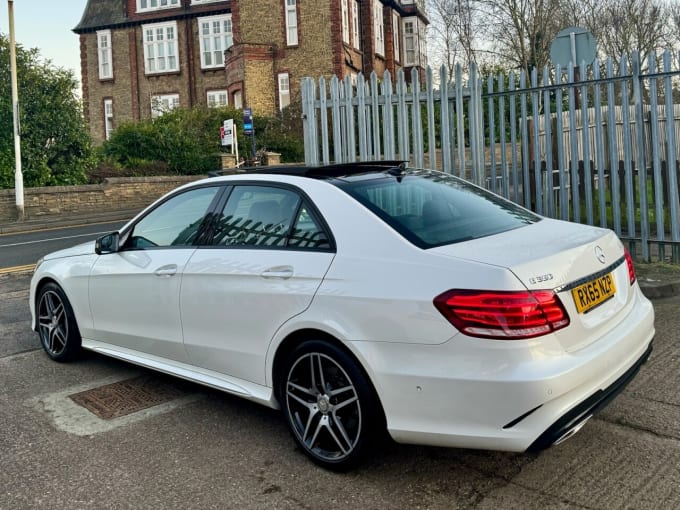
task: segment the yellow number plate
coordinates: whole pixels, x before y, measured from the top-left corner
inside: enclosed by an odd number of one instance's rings
[[[581,285],[573,289],[572,293],[577,309],[579,313],[585,313],[612,297],[613,297],[616,291],[614,280],[611,273],[610,273]]]

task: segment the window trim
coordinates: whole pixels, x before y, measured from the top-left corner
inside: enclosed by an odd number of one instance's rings
[[[384,20],[384,6],[380,0],[373,0],[373,12],[374,18],[373,22],[374,36],[374,54],[385,58],[385,43]]]
[[[225,14],[201,17],[197,18],[197,23],[199,43],[199,48],[201,65],[201,69],[205,70],[218,69],[223,69],[225,65],[224,58],[224,52],[229,48],[233,46],[233,25],[231,12],[230,14]],[[232,29],[228,36],[226,32],[220,33],[220,38],[224,47],[222,49],[222,58],[223,60],[221,64],[214,63],[210,65],[206,65],[204,61],[204,42],[207,38],[212,43],[216,36],[212,31],[212,23],[219,20],[221,24],[228,19]],[[202,35],[202,23],[206,22],[210,23],[210,34],[206,35]],[[231,44],[227,46],[227,36],[230,40]],[[215,49],[211,49],[211,54],[217,53]]]
[[[105,140],[109,140],[114,129],[113,126],[113,117],[114,119],[113,110],[113,98],[104,98],[103,102],[104,122],[104,130]],[[107,110],[107,106],[110,106],[110,115]],[[111,127],[109,130],[109,118],[111,121]]]
[[[281,72],[277,74],[277,88],[279,104],[279,111],[282,111],[284,107],[290,106],[291,97],[290,74],[286,71],[287,72]],[[283,103],[282,98],[283,94],[282,93],[282,89],[281,84],[284,77],[287,79],[288,85],[287,96],[288,94],[288,104],[284,106],[281,104]]]
[[[209,108],[227,106],[229,105],[229,91],[226,89],[217,89],[213,90],[206,90],[206,106]],[[216,103],[211,107],[210,100],[210,96],[218,94],[224,94],[226,97],[226,103],[222,104],[220,103]]]
[[[392,17],[393,45],[394,61],[398,63],[402,63],[401,52],[400,30],[401,22],[401,18],[397,12],[393,10]]]
[[[361,48],[360,17],[360,9],[358,0],[352,0],[352,16],[353,38],[353,47],[358,50],[362,49]]]
[[[343,43],[349,45],[350,43],[350,12],[348,4],[348,0],[341,0],[341,17],[342,39]]]
[[[176,8],[180,8],[182,3],[181,0],[168,0],[168,5],[164,6],[160,5],[161,0],[157,0],[160,3],[156,7],[146,6],[148,7],[141,7],[142,0],[136,0],[136,12],[139,13],[153,12],[156,11]],[[150,4],[151,0],[146,0]]]
[[[179,34],[176,20],[167,22],[145,24],[141,26],[142,34],[142,40],[144,60],[144,67],[145,75],[154,75],[176,73],[180,71],[179,38]],[[174,46],[174,55],[176,63],[176,67],[172,68],[168,67],[164,69],[150,71],[148,67],[149,54],[147,49],[151,46],[154,46],[154,53],[160,45],[156,38],[158,29],[163,29],[164,33],[163,45],[167,50],[170,46],[165,37],[167,36],[167,29],[173,27],[174,38],[172,39]],[[152,30],[154,35],[154,41],[149,43],[146,39],[148,30]],[[163,58],[167,62],[170,56],[167,51]]]
[[[413,17],[409,17],[407,18],[402,18],[403,36],[404,58],[403,65],[406,67],[416,66],[419,53],[417,26],[417,20]],[[407,39],[411,38],[413,39],[413,60],[409,60]],[[407,24],[413,24],[413,30],[411,33],[407,32],[406,27]]]
[[[163,111],[154,116],[154,100],[157,99],[161,101],[165,98],[172,99],[174,104],[174,99],[177,98],[177,105],[172,107],[167,111],[170,111],[176,108],[180,107],[180,93],[166,93],[162,94],[153,94],[150,96],[151,118],[156,118],[161,116],[167,112]]]
[[[114,78],[113,71],[112,35],[111,30],[101,30],[96,32],[97,42],[97,56],[99,80],[110,80]],[[108,75],[103,72],[103,61],[102,56],[105,55],[109,69]],[[103,47],[101,43],[102,36],[106,37],[107,46]]]
[[[285,33],[286,41],[286,46],[299,46],[299,31],[298,8],[297,0],[283,0]],[[289,16],[290,12],[294,12],[295,25],[291,25]],[[291,30],[294,29],[294,37],[291,37]],[[288,3],[292,1],[292,6]]]

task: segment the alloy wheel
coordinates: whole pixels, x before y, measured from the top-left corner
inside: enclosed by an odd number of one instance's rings
[[[51,356],[59,356],[66,350],[69,331],[68,319],[64,303],[59,295],[55,292],[51,290],[47,290],[42,295],[39,303],[38,312],[38,322],[40,337],[44,347]]]
[[[287,377],[285,400],[294,433],[310,454],[324,462],[340,462],[352,454],[362,434],[362,410],[358,393],[353,382],[345,370],[330,356],[317,352],[310,352],[299,357],[292,366]]]

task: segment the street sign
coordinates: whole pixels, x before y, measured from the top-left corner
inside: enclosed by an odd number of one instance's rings
[[[574,67],[579,67],[584,61],[587,66],[595,60],[596,54],[596,43],[593,34],[588,30],[578,27],[570,27],[561,30],[551,44],[550,53],[551,61],[556,65],[560,65],[563,71],[567,70],[569,63],[573,63]]]
[[[243,117],[244,135],[254,135],[254,128],[252,116],[252,109],[246,107],[243,111]]]
[[[233,119],[229,119],[224,121],[222,129],[223,135],[222,141],[222,145],[226,146],[227,145],[233,145],[234,141],[234,126]]]

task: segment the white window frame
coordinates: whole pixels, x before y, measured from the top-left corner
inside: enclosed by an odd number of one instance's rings
[[[104,118],[105,136],[105,140],[109,140],[113,131],[113,99],[104,99]]]
[[[420,52],[419,59],[419,65],[423,68],[427,66],[427,25],[421,21],[419,21],[418,24],[419,51]]]
[[[353,26],[353,45],[356,50],[361,49],[360,32],[360,21],[359,12],[360,12],[358,0],[353,0],[353,14],[352,18]]]
[[[204,4],[213,3],[221,1],[225,1],[223,0],[192,0],[191,3],[191,5],[197,5]]]
[[[342,39],[344,43],[349,45],[350,41],[350,26],[349,13],[348,0],[341,0],[341,15],[342,35]]]
[[[136,0],[137,12],[145,12],[161,10],[181,7],[181,0]]]
[[[160,94],[151,96],[151,117],[155,118],[159,117],[165,113],[179,107],[179,94]]]
[[[112,47],[111,30],[102,30],[96,32],[97,40],[98,66],[100,80],[113,79]]]
[[[417,60],[419,51],[417,38],[418,34],[417,22],[416,18],[403,18],[402,22],[403,32],[404,62],[405,67],[413,66],[417,65]],[[409,56],[410,52],[413,56]]]
[[[198,18],[198,27],[202,69],[224,68],[224,51],[233,45],[232,18],[231,14]],[[205,27],[203,27],[207,24],[208,33],[204,33]]]
[[[394,59],[397,63],[402,61],[400,52],[401,48],[400,41],[400,28],[401,24],[400,22],[400,18],[397,12],[393,12],[393,21],[392,25],[393,35],[393,41]]]
[[[297,46],[299,42],[298,32],[297,9],[297,0],[283,0],[285,8],[286,41],[287,46]]]
[[[211,90],[206,92],[206,103],[209,108],[213,108],[227,106],[229,103],[229,94],[227,90]],[[224,99],[222,102],[222,97]]]
[[[281,110],[291,104],[290,103],[291,96],[290,91],[290,77],[289,73],[285,72],[286,73],[278,73],[278,88],[279,106],[279,110]]]
[[[374,29],[375,54],[385,57],[384,20],[383,15],[383,3],[379,0],[373,0]]]
[[[238,109],[242,109],[243,105],[243,95],[242,90],[238,90],[234,92],[232,96],[233,102],[234,107]]]
[[[149,75],[175,72],[179,71],[178,36],[177,23],[174,21],[170,22],[150,24],[142,25],[142,33],[144,52],[144,58],[145,74]],[[151,67],[150,62],[153,62],[153,70]],[[151,34],[151,40],[148,38]]]

